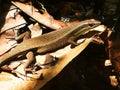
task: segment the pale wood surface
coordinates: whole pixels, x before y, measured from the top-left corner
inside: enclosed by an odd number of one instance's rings
[[[63,68],[70,62],[79,54],[88,46],[92,39],[93,38],[88,38],[90,39],[86,39],[86,41],[80,45],[76,47],[75,48],[70,50],[65,54],[62,55],[64,56],[61,56],[56,65],[51,67],[47,69],[42,69],[37,72],[37,74],[31,75],[29,75],[35,79],[33,79],[29,78],[25,80],[23,80],[20,78],[16,77],[9,73],[3,72],[0,74],[0,89],[3,90],[37,90],[41,88],[43,86],[49,81],[53,78],[59,73],[60,73],[60,70],[61,72]],[[43,74],[44,79],[42,80],[37,80],[40,76],[42,72]],[[68,47],[69,49],[69,46]]]

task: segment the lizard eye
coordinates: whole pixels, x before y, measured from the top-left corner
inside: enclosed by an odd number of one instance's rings
[[[94,26],[96,24],[89,24],[90,27]]]

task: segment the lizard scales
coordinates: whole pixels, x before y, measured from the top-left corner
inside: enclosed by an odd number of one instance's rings
[[[90,23],[90,21],[86,23],[87,22],[83,21],[82,22],[69,26],[59,30],[53,31],[49,33],[44,34],[40,36],[26,40],[21,43],[14,48],[9,51],[9,52],[5,54],[3,58],[0,58],[0,66],[4,65],[6,62],[10,61],[14,58],[21,54],[21,53],[26,52],[30,50],[36,50],[35,52],[39,53],[40,54],[49,52],[49,51],[57,49],[66,45],[70,43],[67,41],[79,31],[80,35],[84,34],[87,31],[83,30],[82,29],[82,28],[90,24],[100,24],[100,22],[98,21],[91,21]],[[89,31],[89,30],[90,29],[86,30]],[[76,36],[75,36],[76,38],[78,37]]]

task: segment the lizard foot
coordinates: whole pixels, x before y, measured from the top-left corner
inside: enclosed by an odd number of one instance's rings
[[[104,44],[104,41],[97,35],[96,34],[93,38],[93,41],[91,42],[98,44]]]
[[[17,69],[13,70],[12,69],[12,73],[15,73],[17,77],[18,77],[24,80],[30,80],[28,79],[32,80],[36,80],[37,79],[32,77],[33,74],[37,74],[36,71],[36,67],[28,68],[24,69],[24,65],[20,65]],[[26,73],[30,72],[29,75]]]
[[[12,69],[12,73],[15,73],[17,77],[22,78],[20,79],[26,80],[27,79],[27,75],[25,69],[24,70],[24,65],[20,65],[17,69],[13,70]]]

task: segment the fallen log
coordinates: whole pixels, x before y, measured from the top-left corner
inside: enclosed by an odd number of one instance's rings
[[[70,45],[66,46],[66,47],[59,50],[55,52],[51,53],[54,56],[58,56],[59,58],[59,59],[55,65],[48,68],[49,69],[44,68],[39,70],[34,73],[36,74],[32,74],[28,73],[27,76],[28,76],[26,80],[25,81],[25,77],[22,75],[20,75],[24,77],[24,79],[19,78],[9,73],[3,72],[1,72],[0,77],[0,89],[5,90],[23,90],[21,89],[26,90],[38,90],[44,86],[49,81],[59,74],[68,64],[69,63],[78,55],[90,44],[91,41],[92,43],[93,37],[90,38],[86,39],[85,41],[78,46],[74,48],[72,48],[71,50]],[[41,62],[42,58],[39,57],[41,56],[36,56],[37,62]],[[102,26],[104,28],[99,27],[99,31],[102,33],[105,29],[105,28],[106,27]],[[6,84],[9,84],[9,87],[6,87]],[[18,67],[19,68],[21,65]]]

